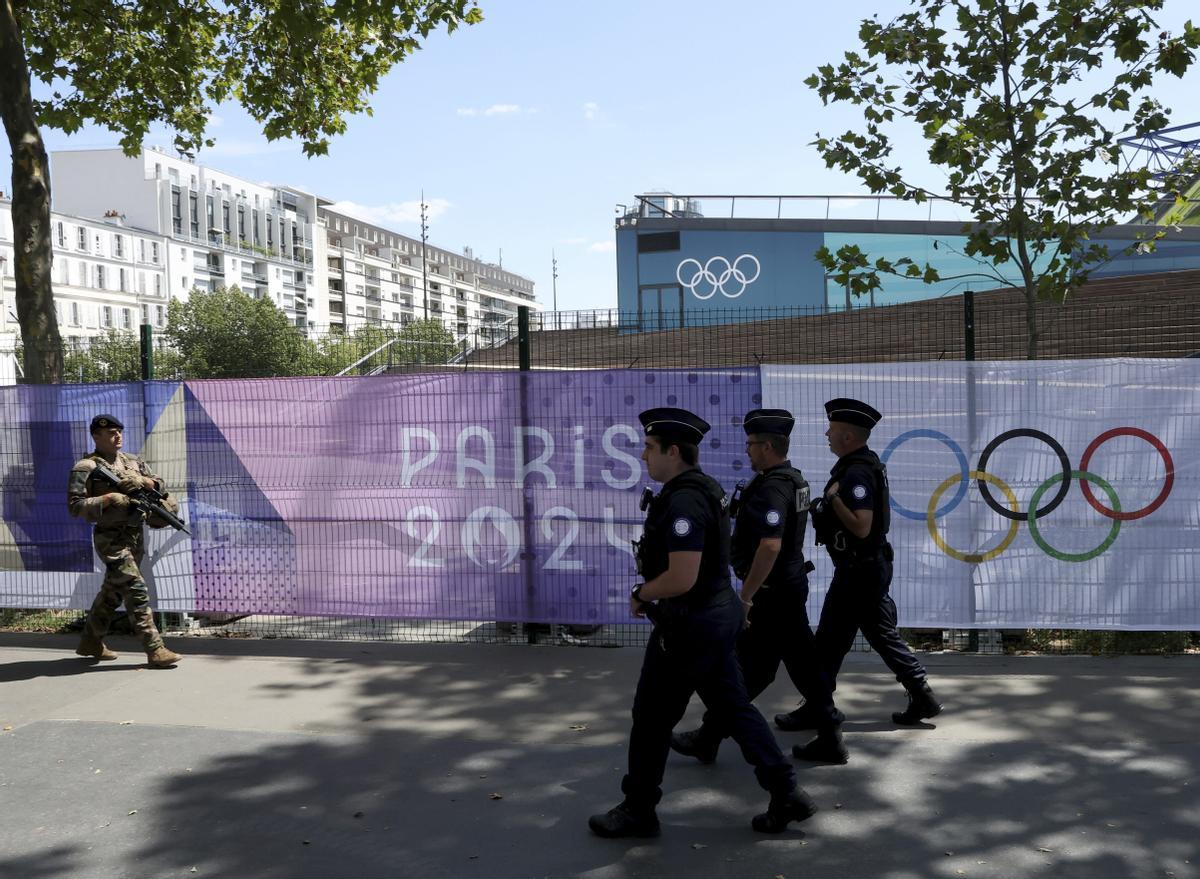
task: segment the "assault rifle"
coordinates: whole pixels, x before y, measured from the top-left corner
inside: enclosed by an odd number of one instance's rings
[[[183,520],[170,511],[162,504],[167,495],[152,488],[143,488],[129,495],[132,505],[147,516],[154,516],[177,530],[190,534]],[[93,471],[95,475],[113,487],[119,489],[121,480],[106,464],[97,464]]]

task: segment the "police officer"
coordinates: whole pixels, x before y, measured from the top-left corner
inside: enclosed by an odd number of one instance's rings
[[[794,419],[789,411],[780,409],[755,409],[745,415],[746,453],[756,477],[736,494],[730,510],[735,520],[731,550],[733,570],[742,582],[740,597],[749,623],[737,640],[737,656],[751,700],[772,684],[782,660],[795,686],[804,696],[819,736],[804,747],[795,746],[793,754],[804,759],[845,764],[849,756],[840,734],[841,713],[835,709],[831,689],[821,670],[807,613],[808,573],[812,568],[803,552],[809,505],[810,484],[787,458]],[[672,749],[711,764],[728,730],[717,728],[710,710],[698,730],[672,735]]]
[[[710,425],[692,413],[676,408],[649,409],[639,415],[645,434],[643,455],[651,479],[664,484],[661,493],[650,502],[643,535],[635,546],[643,580],[631,594],[631,614],[649,617],[655,624],[648,642],[633,705],[627,772],[622,781],[623,801],[611,810],[588,819],[592,831],[604,837],[656,837],[660,830],[656,811],[673,728],[683,715],[693,693],[698,692],[716,719],[740,745],[761,786],[771,793],[767,811],[753,818],[752,827],[761,833],[783,833],[789,822],[807,819],[817,810],[811,798],[796,785],[793,767],[781,752],[765,720],[750,701],[734,653],[735,638],[743,622],[743,611],[729,580],[729,519],[725,494],[717,483],[698,468],[699,444]]]
[[[826,433],[831,451],[838,457],[819,505],[813,507],[812,517],[817,540],[825,545],[835,568],[819,621],[817,643],[831,686],[859,630],[908,692],[908,708],[891,716],[897,724],[910,725],[939,714],[942,709],[927,681],[927,671],[898,634],[896,605],[888,592],[893,574],[893,552],[887,538],[890,522],[889,490],[884,465],[867,444],[871,431],[883,416],[871,406],[853,399],[839,398],[825,404],[829,425]]]
[[[171,668],[183,657],[166,648],[154,621],[150,606],[148,589],[139,568],[144,552],[143,525],[145,516],[131,501],[130,495],[149,487],[163,493],[164,483],[139,458],[122,452],[124,425],[113,415],[103,414],[91,419],[90,430],[96,450],[74,464],[69,477],[68,502],[70,514],[95,524],[93,544],[105,567],[105,578],[89,612],[77,654],[100,660],[115,660],[118,655],[104,644],[113,613],[123,600],[135,633],[140,636],[150,667]],[[94,472],[99,464],[105,464],[120,480],[119,488],[105,483]]]

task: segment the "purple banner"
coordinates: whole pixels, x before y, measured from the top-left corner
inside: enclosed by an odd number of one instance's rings
[[[637,502],[647,478],[641,461],[642,435],[636,415],[646,408],[670,404],[690,409],[713,423],[701,451],[701,466],[729,488],[746,475],[741,416],[762,401],[757,369],[736,370],[497,373],[187,383],[188,474],[194,525],[193,559],[197,609],[214,611],[573,623],[628,622],[627,594],[636,578],[630,546],[644,519]]]

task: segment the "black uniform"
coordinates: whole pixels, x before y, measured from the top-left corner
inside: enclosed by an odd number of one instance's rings
[[[686,594],[658,602],[654,629],[648,642],[633,707],[633,724],[629,748],[629,770],[621,786],[632,808],[652,808],[659,800],[672,729],[683,716],[693,692],[700,694],[715,721],[739,743],[761,786],[775,797],[786,797],[795,787],[794,771],[760,713],[752,704],[734,653],[735,640],[743,620],[742,608],[729,580],[729,518],[722,487],[697,468],[672,478],[650,505],[639,550],[641,573],[647,582],[667,571],[669,552],[702,551],[702,561],[697,582]]]
[[[845,528],[827,500],[813,506],[812,517],[817,539],[824,544],[836,568],[821,613],[817,635],[817,647],[831,687],[836,689],[836,677],[858,630],[907,689],[918,687],[926,681],[926,670],[898,634],[896,605],[888,592],[893,574],[893,551],[887,539],[891,520],[886,468],[875,453],[865,446],[840,457],[821,496],[835,483],[839,483],[838,495],[850,510],[873,510],[871,530],[865,538],[857,538]]]
[[[823,674],[807,612],[809,562],[805,559],[803,548],[808,517],[809,486],[803,475],[788,462],[761,472],[745,488],[737,506],[731,553],[734,573],[744,581],[762,539],[781,539],[781,551],[768,575],[755,595],[749,615],[750,627],[738,635],[737,655],[750,699],[754,699],[774,681],[781,661],[814,715],[822,719],[826,727],[836,726],[840,719],[835,709],[830,685]],[[701,740],[721,739],[729,733],[718,726],[712,711],[707,711],[698,734]]]

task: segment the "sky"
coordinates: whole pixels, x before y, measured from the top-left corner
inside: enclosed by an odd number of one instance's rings
[[[217,145],[198,154],[197,161],[253,180],[300,188],[341,203],[353,212],[409,236],[418,236],[421,191],[429,207],[429,241],[448,250],[472,249],[476,256],[535,280],[537,297],[548,309],[553,302],[552,253],[557,259],[557,305],[560,310],[616,307],[615,223],[617,205],[631,204],[638,193],[666,190],[681,194],[863,194],[858,178],[827,169],[811,144],[817,132],[835,134],[863,121],[853,107],[826,107],[803,82],[820,64],[834,63],[857,46],[858,21],[877,13],[882,19],[909,8],[903,0],[842,0],[836,4],[711,0],[616,0],[566,3],[561,0],[480,0],[484,22],[428,38],[423,48],[385,78],[371,101],[375,114],[354,117],[325,157],[308,159],[294,141],[269,142],[235,104],[215,108],[210,131]],[[1197,71],[1180,81],[1162,79],[1160,95],[1175,111],[1172,124],[1200,121]],[[93,126],[71,136],[44,130],[47,149],[116,147],[118,137]],[[1195,8],[1190,0],[1168,0],[1159,23],[1176,31]],[[908,168],[925,164],[920,140],[900,141],[896,157]],[[146,143],[171,147],[170,135],[160,129]],[[0,181],[11,176],[8,152],[0,156]]]

